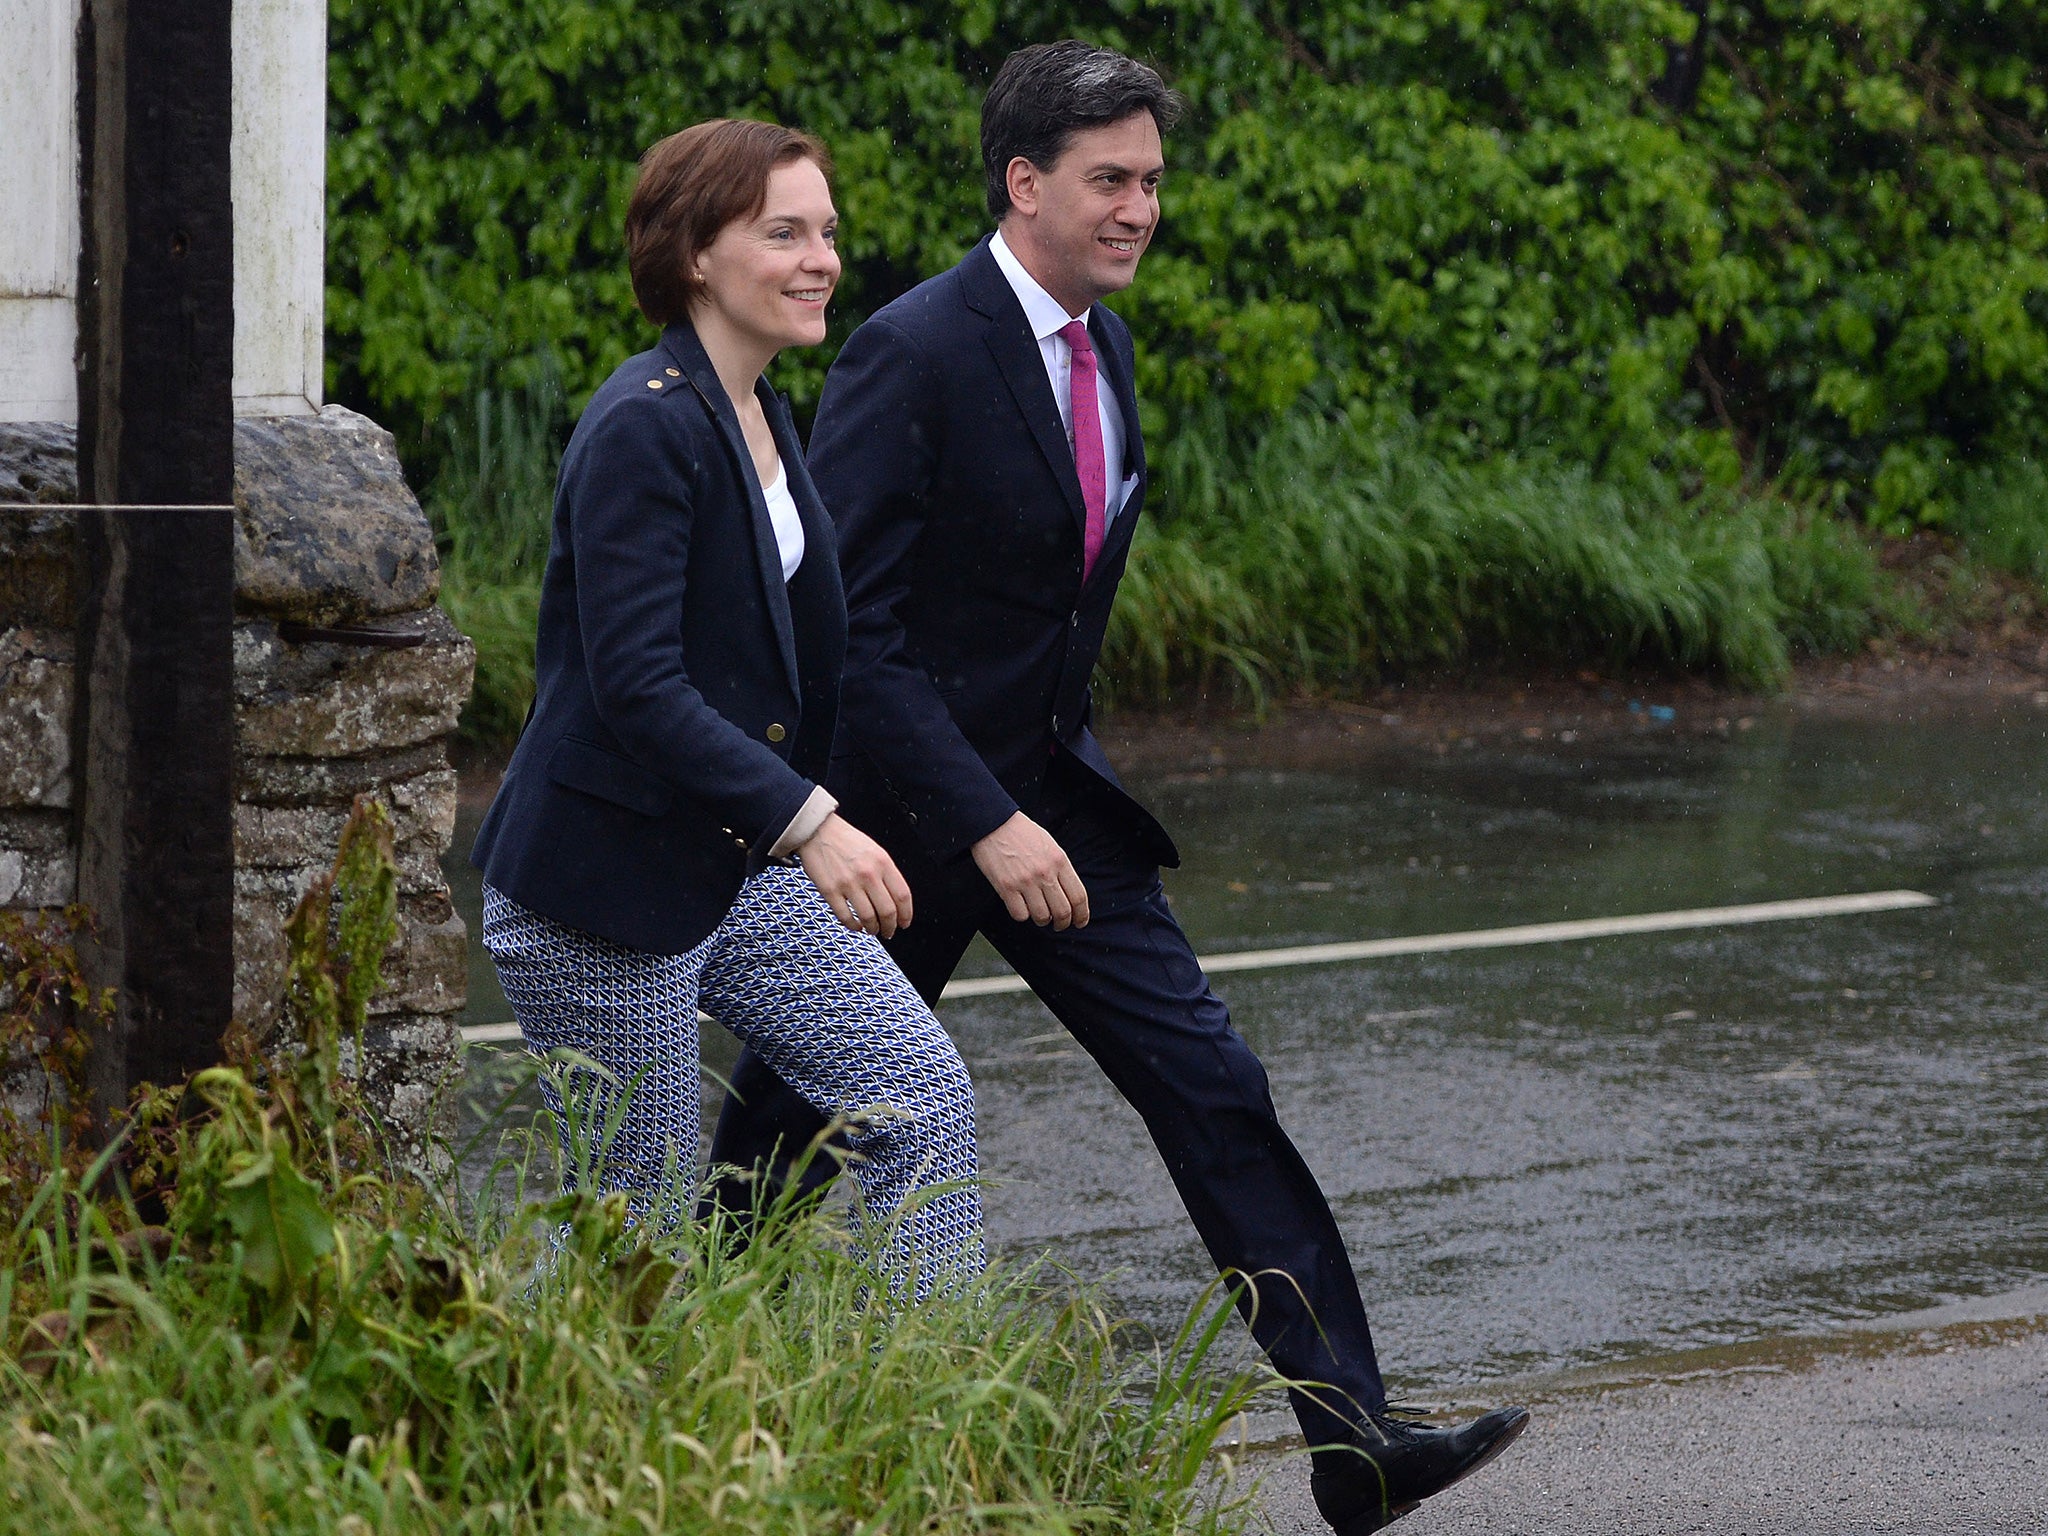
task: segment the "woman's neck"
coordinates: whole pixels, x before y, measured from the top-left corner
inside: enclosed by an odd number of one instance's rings
[[[754,385],[780,350],[737,333],[714,312],[703,306],[693,307],[691,318],[698,337],[736,412],[744,414],[755,400]]]

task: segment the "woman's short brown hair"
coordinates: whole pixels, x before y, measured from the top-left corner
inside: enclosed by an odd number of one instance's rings
[[[717,118],[659,140],[643,154],[629,203],[625,228],[632,285],[640,310],[658,326],[682,321],[702,286],[693,273],[697,256],[729,223],[757,216],[765,203],[769,176],[779,166],[807,158],[829,176],[832,164],[824,145],[809,134],[770,123]]]

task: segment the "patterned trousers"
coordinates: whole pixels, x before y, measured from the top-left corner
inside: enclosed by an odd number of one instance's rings
[[[483,939],[530,1052],[544,1056],[565,1046],[601,1064],[616,1082],[586,1072],[567,1074],[575,1103],[562,1103],[562,1078],[543,1073],[542,1094],[560,1129],[566,1181],[593,1172],[599,1189],[629,1193],[638,1220],[675,1221],[688,1209],[700,1127],[698,1010],[700,1006],[738,1036],[821,1114],[853,1116],[850,1169],[870,1216],[886,1219],[886,1248],[875,1257],[895,1288],[911,1273],[920,1299],[952,1275],[981,1268],[983,1256],[972,1081],[951,1040],[875,938],[843,928],[802,869],[775,865],[747,879],[720,927],[685,955],[657,955],[619,945],[535,914],[485,886]]]

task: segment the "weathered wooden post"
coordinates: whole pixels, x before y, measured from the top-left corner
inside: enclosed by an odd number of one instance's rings
[[[233,1009],[233,455],[234,217],[231,193],[231,0],[85,0],[80,33],[79,492],[91,509],[80,515],[78,778],[80,796],[78,894],[100,925],[86,957],[96,983],[117,988],[117,1027],[94,1076],[102,1106],[120,1103],[136,1081],[169,1082],[215,1059]]]

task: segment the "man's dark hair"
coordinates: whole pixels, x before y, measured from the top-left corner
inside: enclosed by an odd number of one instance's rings
[[[1114,51],[1071,39],[1026,47],[1010,55],[997,74],[982,106],[980,134],[990,216],[999,222],[1010,209],[1006,170],[1013,160],[1020,157],[1041,168],[1049,167],[1064,153],[1077,131],[1119,122],[1139,111],[1149,111],[1163,135],[1179,119],[1184,103],[1153,68]]]

